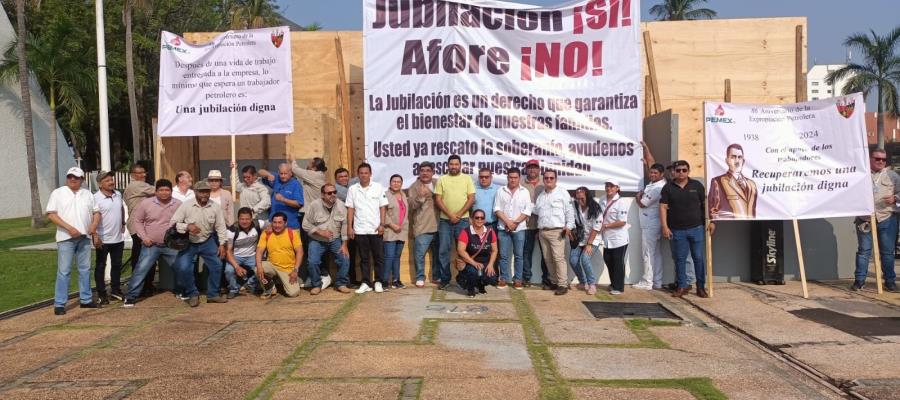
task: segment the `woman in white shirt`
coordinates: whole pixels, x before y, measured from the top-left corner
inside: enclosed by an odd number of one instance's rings
[[[629,239],[627,219],[628,215],[628,205],[620,200],[619,183],[609,178],[605,184],[607,199],[589,240],[592,244],[598,232],[601,234],[604,248],[604,260],[609,272],[611,282],[610,293],[614,295],[619,295],[624,291],[625,257]],[[586,249],[585,253],[590,254]]]
[[[594,248],[593,243],[588,241],[595,224],[600,214],[600,206],[594,199],[593,191],[585,187],[578,187],[575,192],[575,210],[576,230],[575,235],[578,242],[570,241],[571,248],[569,262],[578,279],[579,283],[575,288],[579,290],[586,290],[587,294],[592,295],[596,294],[596,278],[593,271],[591,260]],[[586,251],[587,247],[592,249]]]

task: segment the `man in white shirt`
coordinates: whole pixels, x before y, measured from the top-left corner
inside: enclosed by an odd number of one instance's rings
[[[659,217],[659,200],[661,196],[661,191],[667,182],[663,179],[665,169],[662,164],[656,163],[650,166],[649,173],[650,182],[636,197],[637,204],[640,209],[639,215],[642,234],[642,253],[644,268],[641,281],[633,286],[633,288],[647,290],[662,288],[662,260],[660,251],[661,227]]]
[[[544,286],[544,290],[555,290],[555,295],[565,295],[568,291],[568,266],[565,253],[565,242],[573,238],[571,230],[575,228],[574,210],[571,196],[563,189],[557,187],[557,175],[555,171],[549,169],[543,173],[544,188],[536,200],[534,212],[538,217],[537,223],[541,248],[548,268],[548,278],[554,282]]]
[[[248,207],[241,207],[238,212],[238,222],[228,227],[226,234],[226,262],[224,272],[228,286],[227,299],[232,299],[238,295],[243,283],[251,293],[255,291],[257,279],[254,274],[257,266],[255,262],[257,247],[260,237],[261,229],[259,224],[254,218],[254,211]]]
[[[90,261],[91,241],[89,237],[96,234],[96,229],[100,219],[99,210],[90,191],[81,187],[84,177],[84,171],[77,167],[72,167],[66,173],[66,185],[56,189],[51,193],[46,210],[49,220],[57,226],[56,239],[58,250],[58,266],[55,288],[54,311],[55,315],[62,315],[66,314],[65,305],[68,300],[69,279],[73,261],[77,262],[80,308],[99,308],[98,304],[93,301],[90,280]]]
[[[521,179],[521,171],[516,167],[507,169],[507,185],[497,190],[493,211],[497,218],[498,232],[500,243],[500,281],[509,281],[510,253],[515,257],[515,262],[513,278],[515,289],[523,289],[524,246],[527,222],[532,213],[533,207],[529,191],[524,187],[520,185]]]
[[[100,223],[97,230],[97,235],[101,244],[96,249],[96,258],[94,276],[97,293],[101,305],[109,304],[109,296],[119,301],[123,301],[124,297],[121,291],[120,278],[121,274],[125,226],[123,197],[115,188],[115,177],[112,171],[100,171],[96,178],[99,189],[94,195],[94,201],[100,212]],[[111,261],[110,270],[110,293],[107,295],[105,276],[107,257],[108,255]]]
[[[357,168],[357,172],[360,182],[351,186],[348,190],[346,201],[348,227],[347,231],[349,239],[354,240],[361,258],[361,284],[356,293],[361,294],[372,290],[372,265],[374,262],[375,276],[374,290],[379,293],[384,291],[380,279],[383,275],[384,261],[383,234],[386,209],[388,203],[384,187],[378,183],[371,181],[371,166],[367,163],[362,163]]]
[[[189,200],[193,200],[195,197],[193,190],[191,188],[193,184],[192,175],[187,171],[181,170],[176,175],[176,186],[172,192],[172,198],[176,199],[183,203]]]

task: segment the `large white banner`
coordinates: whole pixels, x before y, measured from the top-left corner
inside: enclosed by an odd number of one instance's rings
[[[163,31],[161,35],[158,123],[159,136],[235,135],[293,133],[293,109],[291,63],[291,45],[289,27],[282,27],[225,32],[206,44],[192,45],[178,35]]]
[[[640,69],[639,0],[574,1],[550,8],[496,1],[452,1],[364,0],[364,36],[366,159],[373,165],[376,179],[384,181],[393,173],[400,173],[408,182],[415,177],[420,161],[434,161],[438,175],[446,172],[446,159],[452,154],[461,155],[465,172],[474,173],[485,167],[500,175],[510,167],[521,167],[532,158],[540,161],[542,168],[557,170],[561,185],[570,190],[582,185],[597,189],[610,177],[619,181],[623,190],[636,190],[641,175],[642,82]]]
[[[781,220],[870,215],[874,206],[864,119],[865,103],[861,94],[788,105],[763,105],[705,102],[705,117],[708,208],[712,219]]]

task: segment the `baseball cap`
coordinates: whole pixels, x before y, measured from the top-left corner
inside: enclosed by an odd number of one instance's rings
[[[114,176],[114,172],[110,171],[100,170],[97,174],[95,178],[97,183],[100,183],[105,177],[110,176]]]
[[[620,185],[617,180],[610,178],[611,179],[607,179],[605,183],[607,184],[611,184],[615,186],[619,187]]]
[[[539,167],[540,165],[538,160],[536,159],[532,159],[528,161],[527,161],[525,165],[528,167],[532,165],[537,166]]]
[[[207,180],[208,179],[224,179],[220,170],[210,170],[208,174]]]
[[[210,187],[206,180],[199,180],[199,181],[195,183],[194,188],[195,191],[207,190],[207,191],[212,189]]]
[[[81,168],[77,167],[72,167],[67,171],[66,176],[71,175],[73,175],[77,177],[82,178],[84,177],[84,172]]]

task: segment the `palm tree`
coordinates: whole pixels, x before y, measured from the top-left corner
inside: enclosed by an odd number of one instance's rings
[[[655,5],[650,8],[649,12],[659,20],[665,20],[669,21],[682,20],[711,19],[717,16],[716,11],[708,8],[696,8],[701,3],[705,3],[709,0],[665,0],[660,4]]]
[[[141,137],[140,122],[138,115],[134,65],[134,50],[132,26],[132,15],[134,9],[145,10],[152,8],[152,0],[124,0],[123,11],[123,20],[125,27],[125,46],[126,78],[127,92],[129,105],[132,136],[132,151],[134,160],[141,159],[142,154],[141,149]]]
[[[29,83],[26,57],[25,40],[27,34],[25,16],[25,0],[16,0],[17,36],[15,51],[18,58],[23,61],[18,64],[17,73],[21,94],[23,124],[25,136],[27,166],[31,201],[31,208],[32,228],[39,228],[44,226],[44,222],[37,180],[36,160]],[[54,182],[54,186],[58,184],[58,180]]]
[[[323,26],[318,22],[313,22],[309,24],[304,26],[300,26],[302,32],[303,31],[319,31],[323,29]]]
[[[11,80],[14,69],[20,69],[25,64],[18,61],[25,60],[30,65],[30,70],[47,96],[51,113],[50,154],[53,182],[59,183],[57,128],[57,111],[60,106],[65,109],[70,127],[77,127],[86,113],[81,93],[88,93],[94,78],[85,68],[79,68],[79,55],[71,51],[79,46],[70,39],[75,28],[68,20],[59,20],[58,22],[44,27],[39,36],[29,34],[25,41],[18,40],[7,48],[4,54],[5,60],[0,63],[0,79]],[[19,56],[16,50],[24,42],[27,59]],[[74,145],[76,157],[80,157],[80,146]],[[73,137],[72,142],[76,143]]]
[[[885,144],[884,131],[884,113],[888,112],[895,117],[900,111],[900,102],[898,98],[898,85],[900,85],[900,35],[900,26],[884,36],[880,36],[871,30],[871,37],[861,33],[851,35],[844,42],[845,46],[858,50],[864,60],[864,64],[851,63],[837,70],[830,72],[826,77],[826,83],[831,86],[836,82],[846,78],[847,82],[842,89],[843,93],[862,92],[866,98],[870,91],[877,86],[877,129],[878,147],[883,149]]]
[[[230,5],[228,12],[231,17],[230,27],[233,29],[250,29],[261,28],[275,23],[279,20],[276,11],[277,5],[273,4],[271,0],[234,0]]]

